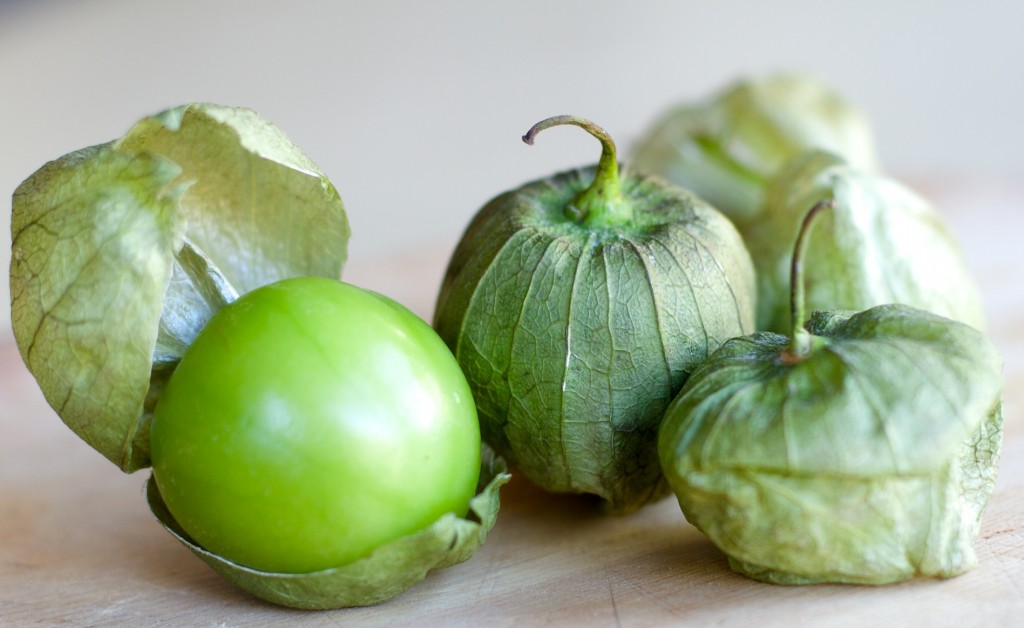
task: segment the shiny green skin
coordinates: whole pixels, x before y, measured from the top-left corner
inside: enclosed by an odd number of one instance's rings
[[[660,458],[686,519],[710,537],[728,556],[733,569],[755,579],[784,584],[831,582],[878,584],[918,577],[950,577],[970,569],[977,561],[971,544],[978,534],[982,513],[995,484],[1002,435],[1001,358],[982,333],[963,324],[900,305],[885,305],[853,315],[817,311],[806,328],[813,336],[813,347],[805,358],[795,358],[788,337],[764,332],[726,342],[693,376],[667,411],[658,441]]]
[[[151,438],[154,477],[167,506],[180,526],[203,548],[239,564],[266,572],[307,573],[351,563],[390,541],[425,528],[448,511],[463,516],[475,491],[480,470],[480,433],[471,394],[453,356],[429,326],[405,308],[386,297],[330,279],[298,277],[251,291],[216,314],[187,351],[155,408]]]
[[[452,256],[435,312],[435,328],[456,355],[475,394],[484,440],[533,482],[552,492],[599,495],[610,512],[627,512],[668,494],[656,455],[656,433],[665,408],[695,366],[726,339],[753,330],[753,268],[737,232],[725,217],[686,191],[658,180],[624,173],[621,195],[633,214],[626,222],[608,226],[580,224],[564,211],[574,197],[594,181],[594,169],[572,171],[529,184],[494,199],[475,216]]]

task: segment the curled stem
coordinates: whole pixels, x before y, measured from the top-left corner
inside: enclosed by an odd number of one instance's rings
[[[805,289],[803,281],[803,260],[805,256],[809,235],[815,219],[822,211],[835,208],[835,200],[827,200],[819,202],[812,207],[805,216],[798,233],[792,257],[790,273],[792,341],[789,352],[791,356],[798,359],[807,355],[812,347],[812,340],[811,335],[803,325],[805,314]]]
[[[628,222],[632,217],[632,209],[622,196],[615,145],[611,137],[601,127],[590,121],[577,116],[563,115],[549,118],[535,124],[521,139],[529,145],[533,145],[537,134],[542,131],[553,126],[566,125],[573,125],[581,127],[601,142],[602,152],[596,170],[594,180],[590,186],[575,196],[565,210],[566,215],[579,223],[591,226],[612,226]]]

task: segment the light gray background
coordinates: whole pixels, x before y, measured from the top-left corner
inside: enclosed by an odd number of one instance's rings
[[[9,199],[16,185],[44,163],[72,150],[119,137],[140,117],[174,105],[200,100],[252,107],[284,129],[329,174],[345,200],[354,232],[349,258],[359,263],[452,246],[469,217],[490,197],[522,182],[596,160],[598,144],[578,130],[552,129],[531,149],[518,139],[531,124],[549,115],[573,113],[594,119],[616,137],[624,152],[656,115],[679,100],[702,96],[740,75],[787,69],[815,72],[862,106],[875,124],[884,165],[900,177],[940,181],[952,177],[1016,179],[1024,162],[1024,3],[1015,1],[862,0],[858,2],[782,1],[558,2],[553,0],[408,2],[152,0],[0,1],[0,204],[0,339],[10,336],[9,292],[6,277],[10,258]]]

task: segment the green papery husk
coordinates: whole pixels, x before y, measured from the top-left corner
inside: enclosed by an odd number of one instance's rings
[[[764,210],[759,220],[740,229],[758,271],[758,329],[784,333],[789,333],[790,269],[794,241],[807,209],[820,201],[834,201],[833,209],[819,217],[804,259],[804,287],[808,309],[862,310],[882,304],[900,303],[948,317],[984,330],[986,323],[980,295],[956,239],[929,202],[903,183],[876,172],[859,168],[832,154],[812,150],[797,157],[784,167],[767,188]]]
[[[464,519],[449,512],[423,530],[397,539],[378,548],[365,557],[343,566],[305,574],[270,573],[249,568],[230,561],[198,546],[177,523],[166,507],[152,478],[146,482],[147,499],[154,515],[167,531],[225,579],[258,598],[284,606],[311,610],[374,605],[394,597],[423,580],[430,572],[463,562],[471,557],[485,541],[496,521],[500,505],[500,488],[511,479],[504,462],[484,447],[478,493],[469,503],[469,512]]]
[[[633,165],[641,171],[658,175],[692,190],[715,206],[741,227],[760,215],[766,185],[784,164],[797,155],[811,149],[822,149],[842,155],[851,163],[865,169],[877,169],[873,134],[866,117],[830,86],[810,76],[797,74],[775,74],[739,80],[707,99],[678,106],[662,115],[643,136],[633,151]]]
[[[765,332],[727,342],[691,378],[667,412],[658,443],[661,460],[686,519],[710,537],[729,557],[730,565],[742,575],[783,585],[828,582],[883,584],[920,576],[946,578],[968,571],[977,561],[972,544],[978,533],[983,510],[994,487],[1002,438],[1001,359],[985,336],[969,326],[904,306],[886,305],[857,314],[816,312],[807,330],[825,341],[801,361],[788,356],[789,338]]]
[[[120,140],[76,151],[42,167],[19,186],[13,195],[11,284],[13,329],[22,357],[49,403],[74,432],[126,473],[149,465],[149,419],[163,386],[192,339],[221,306],[253,288],[289,277],[309,275],[339,278],[350,231],[341,198],[324,173],[274,126],[251,110],[208,104],[195,104],[171,109],[140,121]]]
[[[622,192],[634,215],[629,222],[595,229],[566,218],[564,208],[594,180],[593,167],[534,181],[490,201],[473,219],[452,256],[438,299],[433,325],[459,361],[474,392],[484,440],[534,483],[551,492],[592,494],[601,498],[606,511],[625,514],[669,494],[656,456],[657,429],[667,405],[693,369],[726,339],[753,330],[753,268],[737,231],[727,219],[693,194],[657,179],[631,174],[622,176]]]

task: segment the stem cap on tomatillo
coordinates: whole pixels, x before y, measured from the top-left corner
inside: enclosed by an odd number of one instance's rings
[[[567,217],[589,227],[612,227],[630,222],[633,217],[631,201],[623,196],[620,181],[619,167],[616,158],[616,148],[612,139],[602,128],[590,121],[576,116],[564,115],[546,119],[533,126],[523,137],[523,141],[529,145],[533,145],[536,135],[541,131],[554,126],[567,124],[579,126],[598,139],[602,146],[602,152],[594,173],[594,179],[590,186],[576,194],[566,206],[565,211]]]

